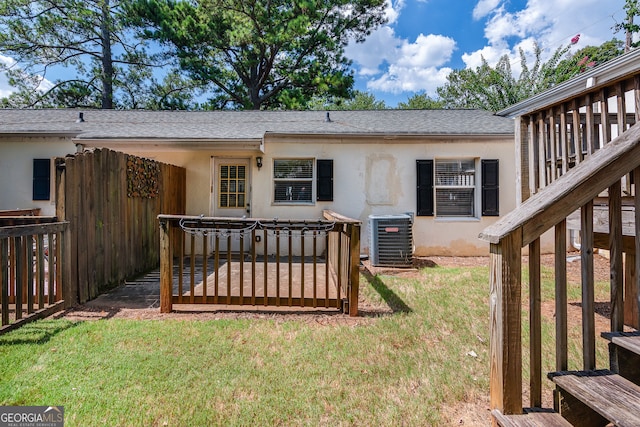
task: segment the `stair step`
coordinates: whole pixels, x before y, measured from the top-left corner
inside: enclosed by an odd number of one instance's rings
[[[559,414],[550,409],[532,408],[525,408],[525,413],[518,415],[505,415],[497,410],[493,410],[492,414],[499,426],[506,427],[572,427],[572,425]]]
[[[619,375],[607,370],[597,370],[595,371],[569,371],[550,373],[549,378],[564,391],[604,418],[612,422],[619,427],[635,427],[640,426],[640,387]]]
[[[610,341],[610,369],[638,385],[640,385],[640,332],[617,332],[615,333],[602,333],[602,336]]]
[[[638,355],[640,355],[640,332],[617,332],[615,333],[612,332],[608,333],[601,333],[602,336],[610,341],[614,344]]]

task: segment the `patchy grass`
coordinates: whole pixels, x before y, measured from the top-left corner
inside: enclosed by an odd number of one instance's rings
[[[440,425],[452,422],[451,417],[468,402],[487,402],[489,369],[488,352],[488,267],[446,268],[425,268],[408,277],[382,275],[361,277],[362,300],[369,306],[386,309],[356,321],[338,315],[330,322],[316,322],[294,317],[186,321],[182,320],[130,320],[116,319],[76,322],[63,319],[39,321],[0,337],[0,405],[64,405],[67,426],[302,425]],[[475,405],[476,420],[489,421],[486,404]]]

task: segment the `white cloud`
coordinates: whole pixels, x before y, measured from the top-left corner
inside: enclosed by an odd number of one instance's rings
[[[415,42],[410,43],[405,40],[399,50],[397,66],[410,68],[419,67],[427,67],[432,66],[437,67],[442,65],[449,61],[456,45],[454,40],[444,36],[431,34],[426,36],[420,33]]]
[[[387,61],[392,60],[393,54],[400,41],[396,36],[394,30],[388,26],[383,26],[371,34],[364,43],[352,43],[347,46],[345,50],[346,56],[354,61],[360,68],[358,74],[365,76],[374,75],[380,73],[380,66]]]
[[[392,28],[385,26],[376,31],[365,43],[356,45],[352,44],[346,50],[346,55],[359,65],[358,75],[370,79],[367,84],[367,88],[371,90],[378,90],[395,93],[406,91],[433,90],[444,83],[448,74],[452,70],[439,68],[449,61],[456,47],[455,41],[451,38],[439,35],[427,35],[419,34],[414,43],[398,38]]]
[[[519,48],[522,48],[529,64],[534,62],[533,47],[537,43],[542,50],[542,61],[546,60],[558,47],[569,45],[571,38],[580,33],[580,42],[571,48],[575,51],[589,45],[599,45],[615,36],[622,40],[623,34],[613,35],[612,26],[624,19],[624,0],[582,0],[578,3],[574,0],[528,0],[521,10],[513,10],[513,2],[505,0],[477,0],[468,6],[469,13],[457,12],[456,26],[441,34],[429,34],[429,28],[416,28],[417,37],[408,36],[407,28],[403,27],[402,13],[415,12],[404,0],[387,0],[387,10],[388,24],[378,29],[362,44],[351,44],[346,48],[345,55],[353,60],[358,80],[379,97],[383,94],[395,94],[411,91],[424,91],[431,96],[435,94],[435,88],[443,85],[454,64],[474,68],[480,65],[483,58],[493,66],[504,55],[509,55],[512,71],[517,75],[520,71],[520,61]],[[484,37],[477,40],[476,47],[460,51],[459,45],[469,46],[468,41],[457,43],[456,38],[461,37],[467,22],[471,25],[471,18],[484,24]],[[419,3],[428,4],[428,0],[418,0]]]
[[[9,84],[4,73],[0,73],[0,99],[9,96],[13,92],[13,88]],[[6,66],[14,66],[15,62],[12,57],[5,56],[0,54],[0,63]]]
[[[0,72],[0,98],[6,97],[10,95],[15,92],[15,88],[10,85],[4,72]],[[35,81],[39,82],[37,89],[39,91],[44,92],[54,87],[54,83],[51,81],[38,74],[34,74],[39,78]],[[20,70],[19,66],[13,58],[0,54],[0,63],[7,67],[11,68],[18,67],[17,69]],[[24,70],[21,70],[22,74],[27,78],[28,76]]]
[[[452,70],[451,68],[423,67],[403,67],[391,65],[386,73],[374,80],[370,80],[367,84],[367,88],[371,90],[387,92],[396,94],[403,92],[417,92],[424,91],[428,94],[433,95],[436,88],[441,86],[446,82],[446,78]]]
[[[502,48],[490,46],[486,46],[481,49],[470,53],[466,53],[462,55],[462,59],[465,64],[466,68],[475,68],[481,65],[483,57],[490,65],[496,63],[500,58],[506,54],[509,55],[511,54],[511,50],[506,48]]]
[[[391,25],[396,23],[400,14],[401,10],[405,7],[405,0],[386,0],[385,16],[387,20],[387,25]]]
[[[472,15],[475,20],[478,20],[486,16],[497,7],[501,2],[501,0],[479,0],[473,11]]]
[[[494,10],[488,14],[489,18],[485,27],[485,35],[487,45],[473,52],[463,54],[464,61],[469,66],[477,63],[476,58],[483,54],[489,61],[489,57],[496,58],[496,52],[502,52],[510,48],[515,61],[518,57],[517,46],[525,40],[535,40],[543,50],[543,60],[560,46],[569,44],[571,38],[580,32],[581,38],[576,49],[589,45],[598,45],[614,37],[611,27],[623,17],[623,0],[613,0],[605,2],[598,0],[582,0],[577,8],[575,0],[529,0],[525,8],[515,12],[509,12],[502,7]]]

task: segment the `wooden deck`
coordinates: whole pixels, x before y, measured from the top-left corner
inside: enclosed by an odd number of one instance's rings
[[[287,305],[292,305],[293,300],[308,298],[323,300],[339,298],[336,284],[331,275],[327,275],[327,262],[315,262],[310,258],[303,260],[298,257],[290,264],[288,258],[281,260],[258,258],[255,263],[248,261],[232,260],[228,262],[222,258],[216,270],[214,257],[210,256],[207,260],[206,284],[202,257],[196,257],[197,270],[192,284],[189,266],[190,258],[185,259],[182,281],[179,276],[179,268],[174,265],[173,296],[174,303],[193,303],[202,298],[213,299],[215,303],[230,303],[232,299],[241,305],[249,301],[254,306],[257,300],[274,298],[278,300],[276,305],[280,305],[280,299],[285,300]]]
[[[160,272],[157,268],[106,293],[85,304],[91,307],[123,308],[134,309],[158,309],[160,299]],[[240,261],[234,260],[229,264],[223,261],[218,267],[219,279],[219,304],[210,307],[213,309],[238,309],[237,305],[229,306],[225,305],[228,287],[226,279],[230,268],[232,281],[229,294],[237,301],[240,294],[239,281],[234,280],[240,277]],[[186,257],[184,261],[187,268],[182,273],[183,289],[180,293],[180,270],[177,264],[173,267],[173,295],[176,300],[182,294],[182,301],[174,303],[174,310],[179,311],[189,310],[191,292],[190,287],[190,258]],[[287,264],[280,263],[280,282],[279,291],[284,304],[288,300],[288,289],[289,277],[292,278],[292,284],[300,283],[303,266],[299,258],[292,266],[292,275],[290,276]],[[194,258],[194,296],[202,297],[204,285],[204,265],[202,257],[198,256]],[[215,284],[213,255],[207,259],[207,296],[215,296]],[[305,278],[305,297],[313,296],[313,265],[305,262],[304,266]],[[244,284],[243,295],[250,295],[252,278],[250,264],[243,263],[244,270],[243,274]],[[275,278],[278,265],[273,259],[267,261],[267,278]],[[317,283],[325,283],[325,264],[317,263]],[[278,293],[276,280],[267,281],[267,295],[275,297]],[[264,263],[261,263],[259,269],[256,263],[256,283],[264,283]],[[329,298],[336,298],[336,286],[330,277]],[[323,287],[318,287],[317,298],[324,298],[327,294]],[[300,298],[300,291],[294,288],[291,293],[292,298]],[[259,309],[258,304],[243,304],[246,309]],[[257,288],[256,296],[264,296],[263,288]],[[199,311],[206,306],[200,305]],[[322,305],[319,309],[325,309]],[[336,307],[330,307],[335,311]]]
[[[359,280],[360,222],[326,210],[322,220],[290,220],[243,218],[227,218],[160,215],[160,308],[163,313],[172,311],[173,304],[212,304],[330,308],[348,312],[352,317],[357,315]],[[234,241],[238,243],[234,250]]]

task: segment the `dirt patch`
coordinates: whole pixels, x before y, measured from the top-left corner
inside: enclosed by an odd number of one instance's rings
[[[479,396],[451,407],[443,408],[442,413],[447,425],[466,425],[470,426],[491,425],[489,395]],[[440,258],[432,257],[431,259],[439,265],[451,267],[460,266],[489,266],[489,257],[474,257],[454,258],[444,257]],[[596,313],[595,317],[596,337],[602,332],[610,329],[609,318],[611,305],[607,302],[596,302]],[[579,253],[568,253],[567,258],[567,280],[571,283],[581,283],[581,262]],[[609,281],[609,260],[602,255],[594,254],[594,281]],[[573,327],[581,322],[581,305],[579,301],[569,301],[568,309],[569,328]],[[542,316],[551,319],[555,318],[555,304],[552,300],[541,305]],[[541,264],[553,270],[555,262],[555,255],[541,255]],[[552,397],[550,391],[542,396],[545,406],[552,406]],[[524,386],[523,403],[526,407],[529,400],[528,388]],[[523,257],[523,264],[528,264],[528,257]],[[522,297],[526,297],[525,291]]]

